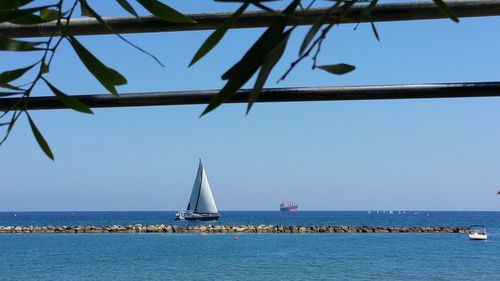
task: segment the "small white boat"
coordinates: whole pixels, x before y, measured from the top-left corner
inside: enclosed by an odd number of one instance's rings
[[[220,215],[219,215],[210,187],[203,165],[200,158],[198,171],[187,208],[187,210],[181,210],[177,212],[175,220],[218,220]]]
[[[469,239],[474,240],[485,240],[487,239],[487,235],[485,227],[481,225],[473,225],[469,227],[468,233]]]

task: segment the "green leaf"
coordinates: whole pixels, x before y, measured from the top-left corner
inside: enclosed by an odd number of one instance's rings
[[[0,92],[0,97],[2,97],[16,95],[22,94],[22,92]]]
[[[13,90],[23,90],[19,88],[9,84],[10,83],[0,83],[0,88],[3,88]]]
[[[355,68],[355,66],[341,63],[342,64],[326,65],[318,66],[318,68],[333,74],[340,75],[345,74],[354,70]]]
[[[376,6],[378,2],[378,0],[371,0],[370,3],[362,13],[364,14],[368,14],[369,15],[373,10]]]
[[[34,14],[29,14],[24,16],[8,21],[11,23],[21,25],[33,25],[42,23],[46,22],[39,16]]]
[[[459,19],[443,0],[433,0],[433,1],[439,10],[445,15],[455,22],[459,22]]]
[[[376,6],[378,2],[378,0],[371,0],[369,5],[361,12],[361,18],[365,18],[369,20],[371,26],[372,32],[378,42],[380,42],[380,38],[378,32],[374,23],[371,16],[371,13]]]
[[[254,69],[252,68],[258,69],[263,62],[267,54],[279,43],[280,39],[280,35],[282,31],[271,26],[254,44],[240,60],[222,75],[222,79],[227,80],[237,77],[248,68]]]
[[[38,12],[46,8],[50,8],[52,6],[41,6],[39,7],[31,8],[27,9],[23,9],[5,10],[0,10],[0,23],[14,20],[22,17],[31,15],[36,12]],[[1,3],[5,0],[0,0]]]
[[[247,107],[247,111],[246,114],[248,114],[253,104],[254,104],[263,88],[264,85],[270,73],[282,56],[286,48],[287,43],[291,32],[291,29],[282,35],[282,39],[280,43],[267,55],[261,67],[255,83],[250,95]]]
[[[0,3],[0,10],[11,10],[16,9],[29,3],[33,1],[34,0],[1,0]]]
[[[195,23],[197,22],[190,18],[170,7],[157,0],[137,0],[143,7],[154,15],[166,21],[178,23]]]
[[[35,47],[36,46],[41,44],[44,42],[30,42],[17,40],[5,37],[0,36],[0,50],[5,51],[32,51],[43,50],[43,49]]]
[[[13,81],[17,79],[23,75],[35,66],[35,64],[34,64],[27,67],[11,70],[0,73],[0,84],[4,84]]]
[[[48,73],[49,71],[49,66],[44,62],[42,62],[40,66],[40,70],[42,74]]]
[[[208,113],[216,108],[226,101],[250,79],[257,70],[258,68],[254,69],[250,69],[246,72],[237,77],[230,79],[217,95],[213,98],[200,116],[200,117]]]
[[[56,20],[59,18],[60,14],[60,11],[47,8],[46,9],[42,9],[40,12],[40,16],[42,20],[47,21],[51,21]]]
[[[86,1],[80,1],[81,16],[88,17],[93,17],[91,12],[89,11],[89,7],[86,3]]]
[[[98,13],[89,6],[86,0],[80,0],[81,7],[82,11],[82,14],[85,13],[84,15],[89,17],[93,17],[98,20],[100,24],[110,31],[116,34],[109,24],[105,21],[102,18]]]
[[[47,8],[40,10],[40,15],[33,14],[29,14],[10,20],[9,22],[16,24],[23,25],[31,25],[44,23],[56,20],[59,18],[59,11],[54,10]]]
[[[92,110],[86,105],[77,99],[71,96],[66,95],[46,80],[44,78],[44,80],[48,86],[51,90],[56,96],[65,106],[74,110],[77,111],[89,114],[93,114]]]
[[[325,23],[326,19],[328,19],[338,7],[339,6],[341,2],[337,2],[337,3],[328,9],[325,13],[318,17],[307,33],[302,43],[299,51],[299,55],[302,55],[307,47],[315,36],[319,30],[321,26]]]
[[[374,35],[378,42],[380,42],[380,38],[377,30],[375,25],[373,21],[370,22],[372,30],[372,31]]]
[[[285,17],[277,16],[268,28],[237,63],[222,75],[222,79],[227,80],[228,81],[221,91],[212,99],[201,115],[201,117],[219,106],[228,99],[249,80],[262,65],[268,54],[273,51],[278,44],[283,40],[283,30],[285,29],[288,18],[295,10],[300,1],[294,0],[285,10],[283,13],[288,16]]]
[[[22,112],[17,112],[17,110],[20,106],[22,102],[25,99],[19,99],[11,108],[11,110],[14,110],[14,113],[12,114],[11,119],[8,126],[7,131],[8,132],[10,132],[14,126],[16,122],[18,117],[19,117]]]
[[[163,63],[155,56],[147,51],[138,46],[127,39],[120,34],[115,32],[109,24],[104,20],[102,18],[98,13],[89,6],[86,0],[80,0],[81,5],[85,10],[87,14],[88,12],[88,16],[93,17],[98,20],[98,22],[111,32],[117,36],[123,41],[144,54],[148,55],[149,56],[157,62],[160,66],[164,67]]]
[[[113,69],[108,67],[101,62],[72,36],[73,35],[68,35],[67,38],[70,43],[82,62],[86,67],[99,82],[109,91],[114,95],[118,96],[115,86],[119,85],[123,85],[127,83],[127,79],[118,72]]]
[[[249,2],[245,3],[234,13],[208,37],[196,53],[192,59],[189,65],[190,67],[194,64],[214,48],[217,44],[223,37],[227,31],[237,20],[249,5]]]
[[[138,17],[138,15],[134,8],[129,4],[127,0],[116,0],[121,7],[132,15],[136,17]]]
[[[237,76],[247,68],[259,67],[262,63],[266,56],[281,40],[280,36],[285,28],[288,18],[286,17],[276,17],[276,18],[267,29],[245,54],[242,59],[222,75],[222,79],[227,80],[233,77]],[[284,14],[291,15],[297,6],[299,1],[293,1],[283,12]]]
[[[48,144],[41,133],[40,132],[31,118],[29,114],[27,114],[28,119],[30,126],[35,138],[38,143],[40,147],[46,155],[48,157],[53,160],[54,160],[54,157],[50,148]]]

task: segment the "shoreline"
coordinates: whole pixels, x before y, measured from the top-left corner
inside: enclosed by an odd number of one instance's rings
[[[91,225],[83,226],[53,226],[49,225],[45,226],[0,226],[0,234],[19,233],[466,233],[468,227],[458,226],[369,226],[365,225],[361,226],[327,225],[312,226],[294,225],[207,225],[187,226],[158,224],[154,225],[147,225],[137,224],[135,225],[120,225],[98,226]]]

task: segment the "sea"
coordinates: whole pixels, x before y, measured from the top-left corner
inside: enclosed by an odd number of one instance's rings
[[[0,234],[0,280],[500,280],[500,212],[467,212],[407,211],[389,211],[299,211],[295,213],[267,211],[223,211],[218,222],[174,222],[175,212],[0,212],[0,225],[51,225],[55,226],[74,225],[101,225],[170,224],[185,225],[208,224],[242,225],[247,224],[285,225],[414,226],[466,226],[480,224],[486,227],[489,237],[487,241],[470,241],[466,234],[420,233],[347,233],[289,234],[185,234],[149,233],[79,234]]]

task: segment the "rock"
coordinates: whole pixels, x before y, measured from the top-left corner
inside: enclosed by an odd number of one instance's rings
[[[146,228],[146,232],[157,232],[156,227],[153,225],[148,225]]]
[[[377,227],[364,225],[362,226],[305,226],[263,225],[209,225],[189,226],[167,225],[162,224],[154,225],[145,225],[137,224],[135,225],[127,225],[93,226],[92,225],[82,226],[0,226],[0,233],[51,233],[55,232],[60,233],[100,233],[104,232],[121,233],[139,232],[164,233],[268,233],[375,233],[398,233],[409,232],[418,233],[422,232],[427,233],[466,233],[467,227],[440,226],[428,227],[429,226],[398,227]]]
[[[263,224],[259,225],[256,227],[256,231],[259,232],[264,232],[264,230],[266,227],[266,225],[261,225]]]
[[[449,226],[448,227],[444,227],[442,230],[442,232],[449,233],[453,232],[453,228]]]

